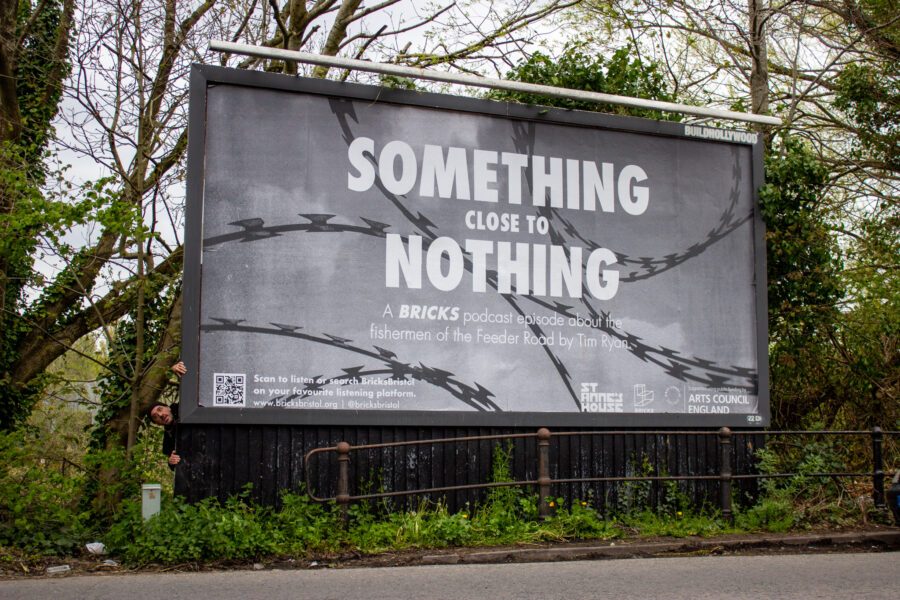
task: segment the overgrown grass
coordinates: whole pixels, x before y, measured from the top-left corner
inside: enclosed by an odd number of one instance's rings
[[[336,506],[312,504],[304,494],[283,494],[280,510],[252,504],[248,491],[221,504],[211,498],[191,506],[178,500],[166,502],[161,513],[144,524],[137,504],[132,502],[104,540],[128,564],[162,563],[166,564],[219,559],[254,559],[266,556],[314,557],[342,552],[372,553],[418,548],[439,548],[453,546],[487,546],[585,539],[613,539],[631,535],[710,535],[731,530],[715,515],[686,514],[676,509],[670,517],[650,510],[646,504],[622,514],[602,515],[585,500],[566,505],[561,497],[550,501],[551,517],[540,519],[538,497],[516,486],[491,487],[483,504],[451,514],[444,504],[424,502],[414,509],[392,510],[386,503],[362,502],[351,506],[346,527],[342,524]],[[494,482],[510,482],[510,449],[495,449],[492,476]],[[674,496],[669,505],[680,508],[685,498]],[[642,502],[649,500],[639,493],[634,497]]]
[[[767,451],[760,453],[762,469],[773,472],[791,469],[801,474],[791,479],[764,480],[760,500],[743,507],[737,497],[735,524],[728,524],[715,509],[694,507],[678,482],[669,482],[653,488],[649,482],[620,483],[614,495],[603,499],[588,498],[567,504],[561,497],[551,500],[551,517],[539,519],[538,497],[529,490],[514,486],[490,488],[483,502],[452,513],[443,503],[423,501],[413,508],[399,509],[386,501],[359,502],[350,507],[348,523],[343,524],[336,506],[313,503],[303,492],[283,494],[278,508],[256,505],[248,489],[223,503],[211,498],[191,505],[166,493],[161,513],[144,523],[136,493],[123,488],[127,499],[112,524],[96,519],[83,497],[90,470],[84,466],[61,471],[60,465],[40,461],[27,432],[0,435],[0,545],[36,555],[64,555],[80,552],[85,542],[102,539],[115,556],[129,564],[174,564],[200,561],[260,559],[266,557],[322,558],[342,553],[371,553],[419,548],[504,545],[575,540],[609,540],[623,537],[660,536],[708,536],[751,531],[784,531],[821,524],[840,525],[860,522],[867,515],[840,484],[813,478],[810,474],[832,468],[828,447],[796,459],[796,464],[785,464],[785,455]],[[498,482],[511,482],[511,448],[495,448],[491,480]],[[147,475],[160,458],[139,448],[128,481]],[[648,462],[638,458],[630,468],[632,475],[651,474]],[[149,440],[148,452],[158,440]]]

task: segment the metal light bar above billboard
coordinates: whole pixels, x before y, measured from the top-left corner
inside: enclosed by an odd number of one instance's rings
[[[498,89],[592,102],[611,104],[712,118],[770,125],[781,125],[781,119],[776,117],[644,99],[511,81],[465,74],[439,72],[425,69],[329,56],[215,40],[211,40],[210,50],[269,59],[291,61],[321,66],[325,66],[462,85]]]

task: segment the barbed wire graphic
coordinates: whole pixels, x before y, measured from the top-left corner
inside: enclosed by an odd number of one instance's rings
[[[589,313],[589,328],[599,331],[624,342],[631,353],[641,360],[661,367],[668,375],[683,381],[691,381],[711,387],[734,387],[754,393],[758,393],[758,377],[755,369],[734,366],[720,367],[714,362],[698,357],[682,357],[678,351],[662,346],[652,346],[644,343],[641,337],[615,329],[610,313],[597,310],[589,300],[588,290],[582,285],[581,303]],[[752,218],[752,214],[735,220],[735,210],[740,199],[740,189],[738,183],[743,175],[737,149],[732,148],[732,184],[728,205],[720,217],[718,225],[711,230],[704,241],[693,244],[683,254],[671,254],[659,259],[644,257],[633,259],[620,252],[614,252],[620,264],[638,264],[645,269],[646,273],[633,272],[619,281],[636,281],[660,274],[697,256]],[[594,241],[583,237],[572,224],[563,218],[557,210],[550,208],[549,198],[545,198],[545,207],[538,208],[537,215],[547,217],[550,227],[548,232],[552,243],[563,247],[566,257],[570,256],[569,246],[553,225],[554,220],[560,221],[567,233],[584,244],[592,251],[601,246]],[[535,153],[536,128],[534,122],[513,122],[513,144],[517,152],[529,155]],[[562,316],[571,317],[569,310],[573,308],[556,302],[551,304],[537,297],[528,297],[532,301]],[[531,178],[525,178],[529,189],[533,191]],[[738,382],[731,381],[733,376]]]
[[[227,223],[232,226],[241,227],[240,231],[207,238],[203,240],[203,247],[206,248],[233,241],[250,242],[269,239],[281,236],[286,233],[302,232],[311,233],[339,232],[354,233],[379,237],[385,237],[385,232],[390,225],[363,217],[359,218],[366,223],[366,227],[357,225],[337,224],[328,222],[337,215],[331,214],[299,214],[309,222],[302,222],[266,227],[263,218],[251,218]]]
[[[639,281],[664,273],[700,255],[711,246],[725,238],[734,231],[752,219],[753,215],[752,211],[740,218],[736,217],[735,211],[740,198],[741,165],[736,149],[732,149],[734,159],[732,173],[733,186],[729,196],[730,202],[720,217],[719,222],[707,234],[705,239],[692,245],[682,252],[669,254],[660,258],[648,257],[632,257],[624,253],[614,251],[618,265],[636,266],[640,269],[619,276],[620,283]],[[566,237],[553,225],[556,220],[562,225],[562,231],[572,239],[579,240],[590,252],[601,247],[597,242],[582,235],[574,225],[562,216],[557,208],[543,207],[537,211],[538,215],[546,217],[550,225],[548,234],[555,245],[568,247]]]
[[[702,241],[696,242],[681,252],[670,253],[662,257],[633,257],[623,252],[612,250],[617,259],[617,265],[636,266],[639,270],[620,274],[619,283],[628,283],[643,280],[666,272],[700,255],[709,248],[752,219],[753,211],[741,217],[737,217],[735,213],[741,197],[740,183],[743,175],[738,149],[732,147],[732,185],[729,195],[729,202],[720,217],[717,225],[710,230]],[[581,234],[575,225],[564,217],[559,209],[552,207],[548,196],[545,200],[545,206],[536,209],[536,215],[547,218],[550,227],[548,233],[552,244],[568,248],[566,236],[579,241],[590,252],[602,247],[598,242]],[[536,132],[534,123],[515,122],[513,126],[513,145],[519,154],[533,155]],[[526,184],[532,192],[533,181],[530,177],[526,177]],[[555,227],[554,222],[560,222],[561,228]]]
[[[373,359],[385,365],[388,369],[363,372],[364,366],[344,367],[341,374],[329,377],[320,375],[308,378],[312,380],[304,384],[304,390],[308,393],[291,394],[291,399],[307,397],[331,381],[377,373],[391,375],[391,379],[408,381],[407,377],[424,382],[447,391],[450,395],[478,411],[489,411],[502,412],[501,408],[490,399],[496,396],[489,390],[475,381],[473,387],[456,378],[454,373],[420,363],[416,365],[399,360],[395,352],[375,345],[371,349],[355,345],[352,339],[326,333],[319,335],[303,332],[301,326],[276,323],[268,323],[272,327],[245,325],[247,320],[217,317],[209,317],[214,323],[201,324],[200,329],[205,332],[216,332],[220,331],[250,333],[298,339],[336,348]]]

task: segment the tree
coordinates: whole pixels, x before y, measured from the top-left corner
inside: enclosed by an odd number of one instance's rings
[[[54,238],[69,224],[83,215],[85,207],[81,205],[71,206],[47,199],[41,192],[46,173],[43,157],[62,94],[63,83],[69,71],[68,50],[75,2],[50,0],[33,5],[29,2],[4,2],[0,8],[0,364],[3,368],[0,383],[0,430],[7,429],[26,417],[34,400],[34,391],[41,386],[35,375],[23,381],[15,376],[16,366],[21,357],[20,347],[35,330],[33,315],[25,315],[26,292],[38,280],[32,266],[42,236]]]
[[[109,0],[93,0],[76,8],[73,1],[49,0],[6,15],[2,67],[14,76],[28,43],[34,35],[23,33],[53,22],[36,16],[41,11],[57,10],[56,60],[34,59],[35,70],[54,84],[20,89],[15,106],[2,97],[9,137],[32,131],[28,140],[45,143],[70,62],[66,104],[59,121],[65,134],[55,144],[68,155],[79,156],[101,166],[100,179],[80,187],[44,185],[39,178],[28,179],[28,193],[15,202],[4,199],[4,215],[25,205],[21,198],[30,198],[31,207],[4,221],[4,240],[16,239],[17,246],[3,249],[3,373],[0,406],[0,429],[20,424],[44,386],[46,368],[90,331],[113,331],[123,318],[134,334],[109,337],[110,355],[128,359],[104,365],[109,377],[128,384],[128,403],[116,396],[117,411],[104,411],[107,443],[128,446],[135,440],[137,415],[165,389],[169,367],[177,358],[180,327],[181,207],[187,134],[187,75],[191,62],[204,62],[344,79],[352,75],[284,63],[213,54],[207,48],[208,39],[224,39],[358,57],[368,54],[399,63],[471,70],[502,63],[537,36],[533,26],[574,3],[559,0],[507,2],[487,7],[450,2],[394,13],[400,0],[387,0],[367,7],[357,0],[288,1],[281,4],[258,1],[181,3],[170,0],[123,4]],[[45,109],[44,130],[15,114],[17,105]],[[10,190],[29,171],[9,162]],[[43,102],[23,102],[25,95],[51,89],[57,92]],[[38,151],[29,162],[39,173],[44,166]],[[417,41],[403,37],[426,29],[431,32]],[[66,192],[50,205],[47,199],[55,192]]]
[[[794,2],[714,0],[700,2],[670,1],[662,2],[585,2],[578,14],[593,31],[599,24],[638,45],[642,54],[656,58],[682,101],[726,106],[756,112],[772,111],[783,119],[784,125],[766,132],[768,184],[761,194],[769,232],[770,363],[775,426],[829,425],[867,427],[880,422],[889,427],[896,416],[898,370],[896,321],[897,249],[898,45],[900,23],[894,2],[879,0],[806,0]]]
[[[820,215],[828,172],[804,142],[796,138],[786,137],[775,141],[773,150],[766,156],[766,184],[760,191],[761,212],[767,227],[766,237],[769,317],[769,353],[772,384],[772,412],[779,427],[800,428],[814,425],[806,420],[813,414],[819,420],[819,426],[829,424],[818,411],[831,392],[829,385],[831,378],[827,372],[828,341],[840,316],[838,306],[844,295],[840,274],[841,267],[836,241]]]

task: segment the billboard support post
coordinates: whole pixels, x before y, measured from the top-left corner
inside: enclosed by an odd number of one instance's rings
[[[871,437],[872,441],[873,461],[873,502],[876,509],[883,509],[885,506],[884,481],[883,460],[883,433],[881,428],[876,426],[872,428],[872,432]]]
[[[551,433],[547,428],[541,428],[537,431],[538,445],[538,476],[539,498],[539,514],[542,519],[548,518],[550,515],[549,499],[550,495],[550,484],[551,480],[549,470],[549,449]]]
[[[720,480],[721,502],[722,516],[729,523],[733,523],[732,500],[732,492],[731,488],[732,476],[731,462],[732,458],[732,432],[730,428],[726,427],[720,427],[718,434],[718,438],[720,450]]]
[[[345,526],[348,521],[348,510],[350,501],[349,488],[349,455],[351,448],[350,444],[343,441],[337,444],[338,460],[338,484],[336,501],[340,508],[340,513],[342,522]]]

